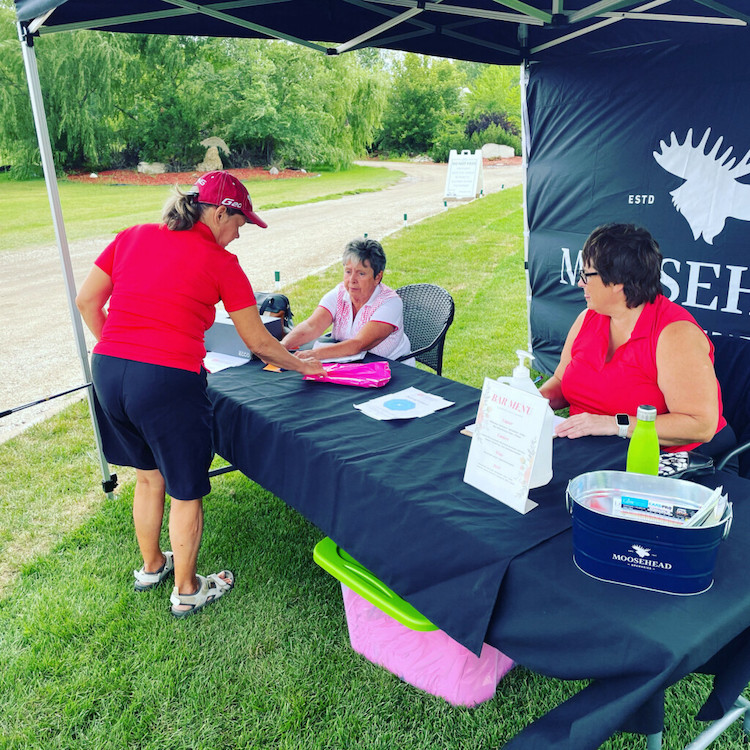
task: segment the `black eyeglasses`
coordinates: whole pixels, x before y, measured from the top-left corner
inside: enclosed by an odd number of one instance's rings
[[[595,271],[591,272],[585,272],[582,268],[579,272],[579,280],[585,285],[587,284],[590,277],[599,275],[599,273]]]

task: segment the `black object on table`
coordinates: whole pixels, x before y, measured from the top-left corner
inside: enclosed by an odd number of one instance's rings
[[[620,728],[649,734],[662,730],[664,688],[705,665],[719,676],[704,719],[721,715],[750,679],[750,599],[745,570],[750,534],[750,515],[742,511],[750,482],[724,473],[700,479],[707,487],[723,483],[734,503],[735,517],[731,534],[720,546],[714,587],[699,596],[679,597],[593,580],[578,570],[572,561],[571,520],[564,504],[567,480],[587,470],[624,469],[627,442],[617,438],[556,439],[553,452],[554,480],[529,495],[539,506],[524,517],[462,481],[470,440],[458,431],[475,420],[480,391],[399,363],[391,363],[392,381],[382,389],[359,389],[302,380],[296,372],[272,373],[253,362],[209,376],[209,394],[214,403],[216,451],[249,477],[291,505],[448,634],[478,654],[484,640],[535,672],[565,679],[594,679],[588,687],[525,729],[507,747],[582,750],[595,747]],[[412,386],[447,399],[456,405],[420,419],[377,422],[352,407],[358,403]]]

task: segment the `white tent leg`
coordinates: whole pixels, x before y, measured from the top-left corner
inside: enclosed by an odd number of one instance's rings
[[[29,89],[32,108],[53,222],[64,278],[69,309],[75,336],[79,358],[86,383],[91,383],[92,379],[82,322],[75,304],[75,284],[61,207],[56,175],[43,102],[32,36],[27,33],[27,24],[18,24],[18,31]],[[101,438],[96,419],[94,407],[93,386],[88,386],[87,391],[88,405],[101,466],[102,484],[105,492],[111,497],[116,483],[116,475],[112,475],[102,449]]]
[[[526,94],[528,72],[526,63],[521,63],[520,68],[520,85],[522,116],[522,151],[523,173],[523,226],[524,248],[524,265],[526,288],[527,316],[527,351],[532,353],[531,321],[531,303],[532,295],[529,270],[529,238],[530,234],[528,220],[527,189],[527,176],[528,158],[530,150],[530,136],[528,110]]]

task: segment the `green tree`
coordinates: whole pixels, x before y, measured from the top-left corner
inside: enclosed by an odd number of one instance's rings
[[[44,36],[35,46],[56,165],[64,171],[134,165],[139,160],[167,162],[173,168],[191,168],[205,153],[199,142],[208,135],[223,137],[233,151],[229,166],[244,166],[251,159],[296,166],[342,168],[366,153],[380,124],[385,98],[386,82],[379,56],[352,54],[332,58],[285,42],[79,32]],[[39,172],[39,157],[13,12],[6,0],[0,0],[0,155],[19,177]]]
[[[461,100],[461,107],[456,111],[446,113],[437,129],[429,154],[435,161],[444,161],[448,159],[451,150],[478,150],[487,142],[509,145],[514,148],[516,155],[520,154],[521,110],[519,74],[519,67],[486,65],[471,63],[463,63],[456,68],[466,77]]]
[[[328,62],[329,89],[326,109],[332,116],[330,129],[325,141],[335,146],[327,155],[327,165],[333,168],[342,168],[350,165],[353,158],[364,156],[372,144],[381,122],[386,100],[387,88],[385,76],[376,69],[365,69],[355,56],[346,55]]]
[[[453,63],[447,60],[432,58],[414,54],[406,54],[403,59],[395,62],[393,68],[392,87],[383,117],[382,132],[379,139],[379,148],[404,153],[424,153],[432,147],[440,125],[449,114],[458,110],[461,92],[461,78]]]
[[[455,63],[457,71],[461,76],[465,86],[471,88],[474,81],[484,70],[488,65],[486,64],[462,60],[457,60]]]
[[[226,141],[235,149],[241,148],[261,153],[266,161],[292,166],[309,167],[317,165],[336,169],[348,166],[354,158],[364,155],[379,125],[385,97],[385,80],[377,70],[363,67],[355,55],[327,57],[308,49],[283,42],[263,42],[239,40],[229,52],[232,71],[239,62],[244,75],[239,81],[233,73],[222,74],[222,85],[225,92],[222,121],[226,123]]]
[[[23,64],[14,22],[16,14],[6,2],[0,2],[0,162],[4,166],[10,165],[19,175],[28,176],[33,173],[33,165],[36,164],[40,175],[38,151],[36,147],[36,138],[31,113],[28,90],[23,72]]]
[[[51,143],[58,167],[62,169],[78,165],[93,169],[109,159],[112,127],[113,101],[116,91],[110,72],[122,64],[122,48],[115,35],[98,32],[73,32],[39,40],[35,47]],[[6,5],[0,7],[0,90],[0,150],[9,160],[15,173],[22,176],[41,172],[39,154],[20,48],[16,32],[14,12]]]
[[[118,68],[109,70],[120,94],[115,104],[118,115],[116,131],[112,133],[113,150],[121,153],[124,163],[142,160],[164,162],[176,169],[190,168],[201,159],[206,150],[199,143],[214,127],[220,97],[215,87],[210,40],[188,37],[153,35],[122,35],[121,43],[125,56]]]
[[[516,118],[520,118],[521,110],[519,70],[518,66],[507,66],[485,65],[480,73],[471,83],[465,98],[466,114],[468,118],[475,118],[488,113],[497,113]]]

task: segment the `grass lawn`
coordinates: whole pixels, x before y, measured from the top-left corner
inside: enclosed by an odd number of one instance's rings
[[[474,709],[455,708],[404,683],[350,650],[338,584],[312,562],[312,548],[323,534],[279,499],[235,472],[216,478],[206,503],[206,526],[199,562],[202,573],[229,567],[238,575],[235,591],[202,614],[177,622],[168,614],[168,587],[139,595],[132,591],[132,569],[140,564],[131,522],[133,479],[126,471],[116,500],[102,498],[87,409],[82,402],[0,446],[0,571],[6,571],[0,602],[0,749],[39,748],[228,750],[235,748],[410,750],[487,750],[500,747],[519,730],[583,686],[547,678],[518,667],[502,680],[494,699]],[[436,216],[387,238],[386,283],[395,287],[411,281],[432,281],[450,289],[457,302],[456,320],[447,337],[444,375],[477,386],[484,376],[508,375],[515,362],[514,350],[526,344],[526,320],[520,188],[515,188]],[[682,747],[703,727],[684,717],[693,714],[709,692],[709,679],[693,675],[668,692],[666,750]],[[285,289],[299,321],[341,275],[338,266]],[[609,750],[645,748],[645,738],[622,734],[603,745]],[[741,747],[741,727],[734,727],[711,746],[723,750]]]
[[[169,186],[109,185],[62,180],[58,183],[67,236],[70,241],[112,234],[134,224],[154,221],[170,193]],[[319,176],[281,180],[258,180],[245,183],[252,197],[254,208],[261,210],[337,198],[347,194],[380,190],[397,182],[404,174],[384,167],[354,166],[346,171],[323,173]],[[9,180],[6,175],[0,175],[0,251],[52,244],[55,240],[46,188],[43,180],[16,182]]]

